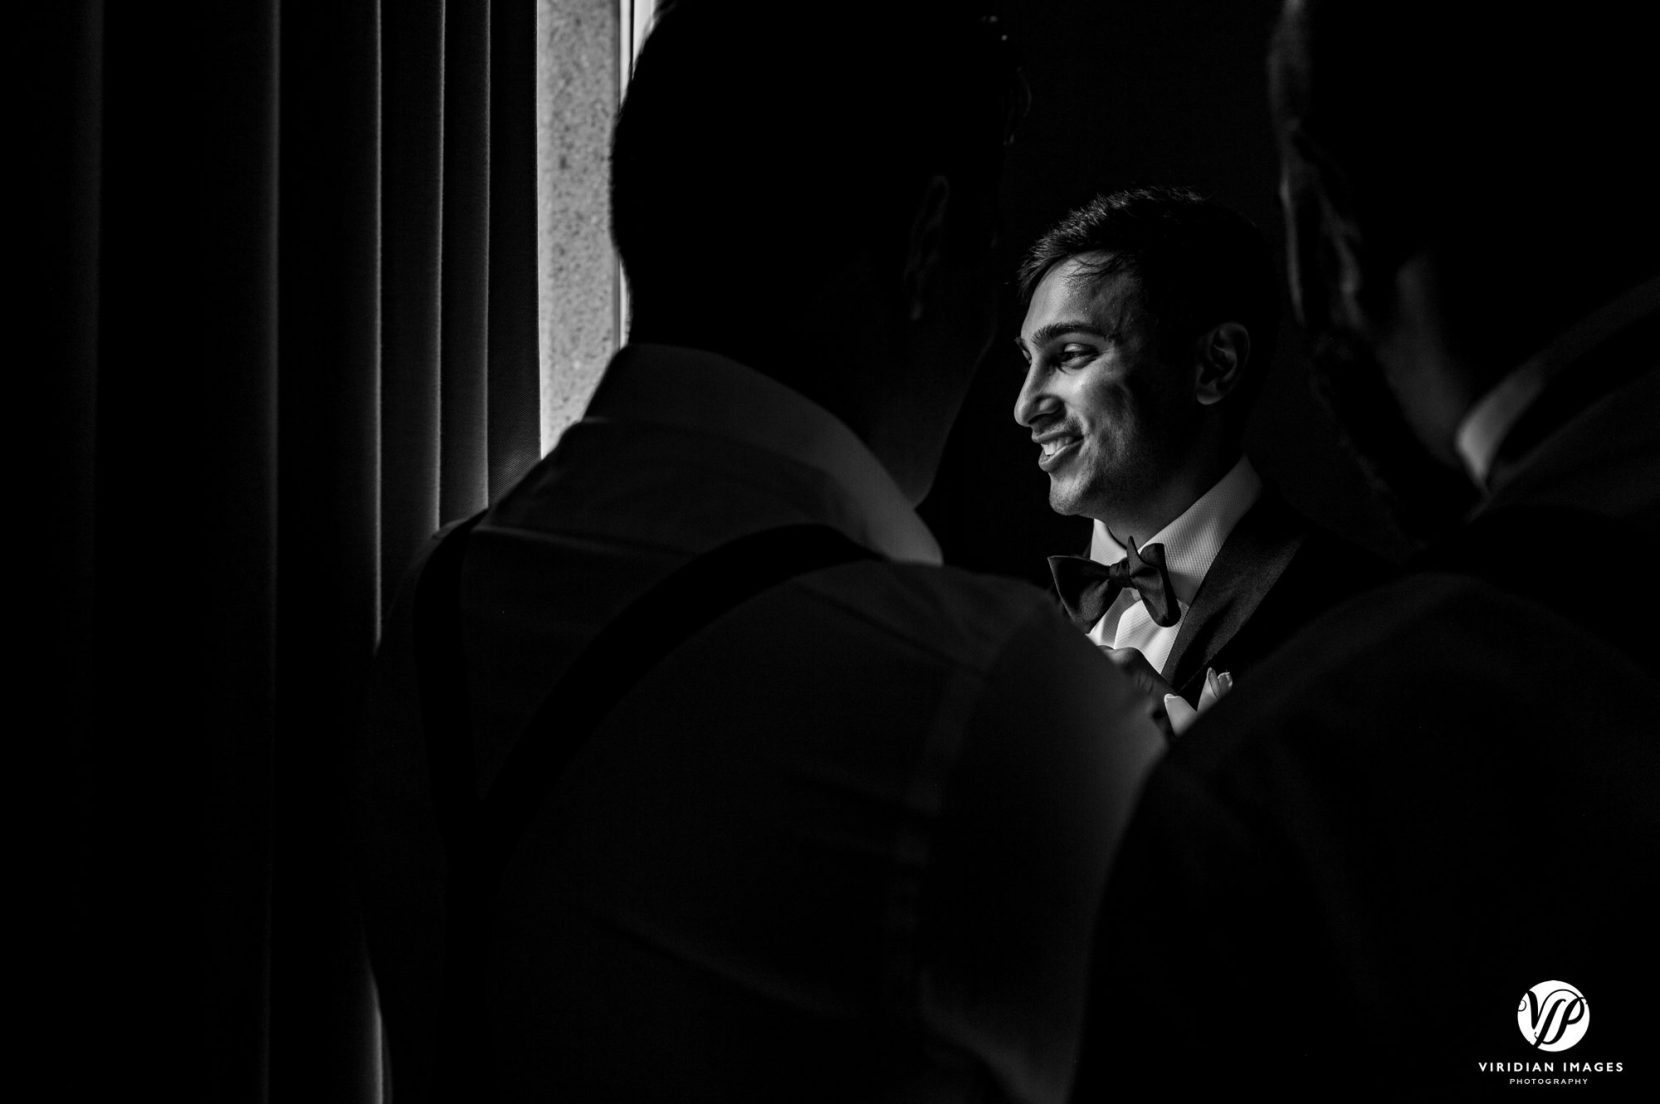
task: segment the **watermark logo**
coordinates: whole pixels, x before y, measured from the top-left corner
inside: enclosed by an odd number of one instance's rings
[[[1561,981],[1544,981],[1535,985],[1521,997],[1517,1015],[1519,1030],[1528,1044],[1540,1050],[1554,1052],[1565,1051],[1580,1042],[1588,1029],[1590,1016],[1589,1001],[1573,986]]]

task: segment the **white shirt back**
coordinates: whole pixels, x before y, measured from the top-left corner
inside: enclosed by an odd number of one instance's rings
[[[508,872],[497,933],[494,1017],[505,1097],[658,1100],[965,1098],[978,1091],[1017,1101],[1064,1100],[1074,1066],[1096,902],[1137,786],[1161,746],[1140,698],[1031,586],[939,568],[937,545],[879,463],[843,425],[803,397],[734,362],[692,349],[632,347],[617,356],[585,419],[477,527],[464,573],[464,634],[481,782],[488,782],[546,690],[603,624],[665,574],[696,554],[758,529],[806,521],[830,525],[893,560],[838,567],[778,586],[698,634],[644,676],[561,775]],[[389,626],[380,753],[408,760],[408,702],[395,628]],[[422,892],[389,878],[384,906],[416,912]],[[403,835],[418,835],[421,794],[400,795],[415,806]]]

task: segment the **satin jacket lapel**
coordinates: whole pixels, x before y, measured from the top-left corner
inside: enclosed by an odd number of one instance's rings
[[[1168,681],[1185,697],[1195,698],[1198,686],[1188,684],[1202,675],[1212,660],[1250,618],[1287,567],[1307,536],[1303,522],[1268,488],[1228,536],[1184,616],[1165,669]]]

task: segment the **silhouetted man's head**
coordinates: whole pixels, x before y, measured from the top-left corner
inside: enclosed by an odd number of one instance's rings
[[[942,439],[995,323],[994,196],[1002,155],[1024,89],[998,26],[971,13],[972,5],[934,0],[894,3],[861,0],[829,6],[761,3],[757,0],[680,0],[663,8],[640,56],[614,138],[612,228],[631,293],[632,339],[700,346],[733,356],[813,397],[848,422],[916,493],[926,488]]]
[[[1269,61],[1272,96],[1281,145],[1292,293],[1300,317],[1316,339],[1329,390],[1351,436],[1405,505],[1428,523],[1465,498],[1457,482],[1428,468],[1423,453],[1451,466],[1456,425],[1473,401],[1577,318],[1656,270],[1659,241],[1652,139],[1651,33],[1638,7],[1592,1],[1567,8],[1532,5],[1484,6],[1479,13],[1425,0],[1289,0]]]
[[[1013,413],[1041,445],[1039,464],[1050,476],[1050,503],[1057,512],[1097,517],[1122,538],[1127,530],[1143,540],[1181,513],[1237,460],[1245,422],[1271,358],[1278,311],[1278,283],[1261,234],[1238,213],[1187,190],[1138,189],[1099,198],[1069,215],[1033,245],[1020,271],[1020,289],[1028,307],[1018,343],[1029,367]]]

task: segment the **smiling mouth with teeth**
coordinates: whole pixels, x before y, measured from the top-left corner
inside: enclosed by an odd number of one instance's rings
[[[1047,460],[1052,459],[1067,448],[1076,443],[1081,439],[1071,436],[1064,436],[1040,442],[1040,460]]]

